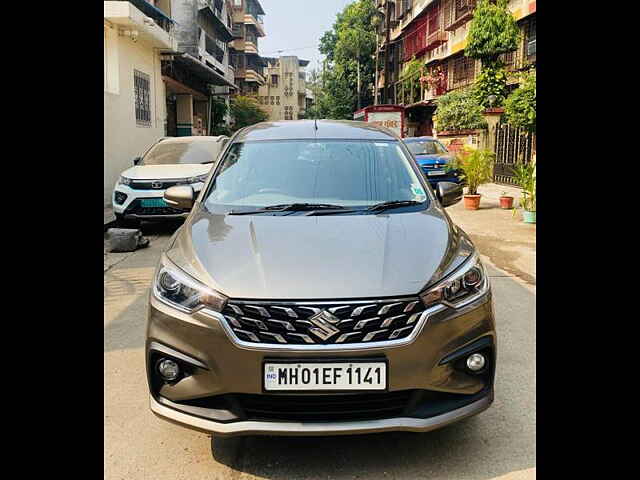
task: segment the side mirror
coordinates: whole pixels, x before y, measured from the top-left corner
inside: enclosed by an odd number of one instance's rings
[[[436,194],[440,202],[443,207],[447,207],[455,204],[459,202],[463,195],[463,188],[458,184],[451,182],[438,182],[437,187]]]
[[[182,209],[189,210],[193,207],[194,199],[194,189],[190,186],[175,186],[167,189],[164,194],[164,200],[170,206]]]
[[[138,156],[133,159],[133,163],[135,167],[136,166],[142,161],[142,157]]]

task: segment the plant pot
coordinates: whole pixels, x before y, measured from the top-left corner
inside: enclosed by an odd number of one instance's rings
[[[464,195],[464,203],[465,209],[472,210],[478,210],[480,201],[481,195],[477,194],[479,195]]]
[[[524,223],[536,224],[536,212],[534,211],[529,211],[523,210],[523,219]]]
[[[512,209],[513,205],[514,197],[508,196],[501,196],[499,200],[500,200],[500,208],[503,209]]]

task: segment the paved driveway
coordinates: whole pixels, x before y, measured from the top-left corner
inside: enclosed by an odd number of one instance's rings
[[[490,479],[503,476],[511,480],[534,477],[535,457],[535,295],[531,289],[500,271],[490,267],[494,294],[499,346],[499,358],[496,381],[496,399],[492,407],[479,415],[437,431],[421,434],[398,432],[394,433],[333,437],[268,437],[214,438],[161,421],[149,411],[144,366],[144,337],[146,301],[155,265],[160,252],[173,230],[162,228],[149,231],[152,243],[147,249],[110,258],[105,273],[104,366],[105,388],[105,478],[130,480],[263,478],[268,479]]]

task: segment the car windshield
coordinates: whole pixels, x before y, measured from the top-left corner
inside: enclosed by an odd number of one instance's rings
[[[242,210],[236,207],[262,208],[276,205],[295,204],[322,204],[332,206],[363,209],[379,203],[391,201],[420,202],[416,209],[426,208],[427,195],[410,163],[397,141],[317,140],[287,140],[238,143],[232,145],[223,159],[204,202],[206,208],[213,212]]]
[[[183,164],[200,164],[214,162],[219,151],[219,147],[217,142],[209,141],[204,142],[161,142],[157,144],[145,155],[141,165],[160,165]]]
[[[408,149],[415,155],[421,155],[442,154],[447,153],[446,149],[438,142],[434,140],[426,140],[422,141],[406,142]]]

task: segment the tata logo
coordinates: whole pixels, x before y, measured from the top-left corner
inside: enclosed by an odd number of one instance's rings
[[[159,189],[163,187],[163,183],[158,181],[154,181],[151,183],[151,187],[154,189]]]
[[[327,311],[323,310],[308,319],[315,327],[309,328],[309,332],[324,340],[328,339],[340,332],[340,330],[334,326],[340,322],[339,318]]]

